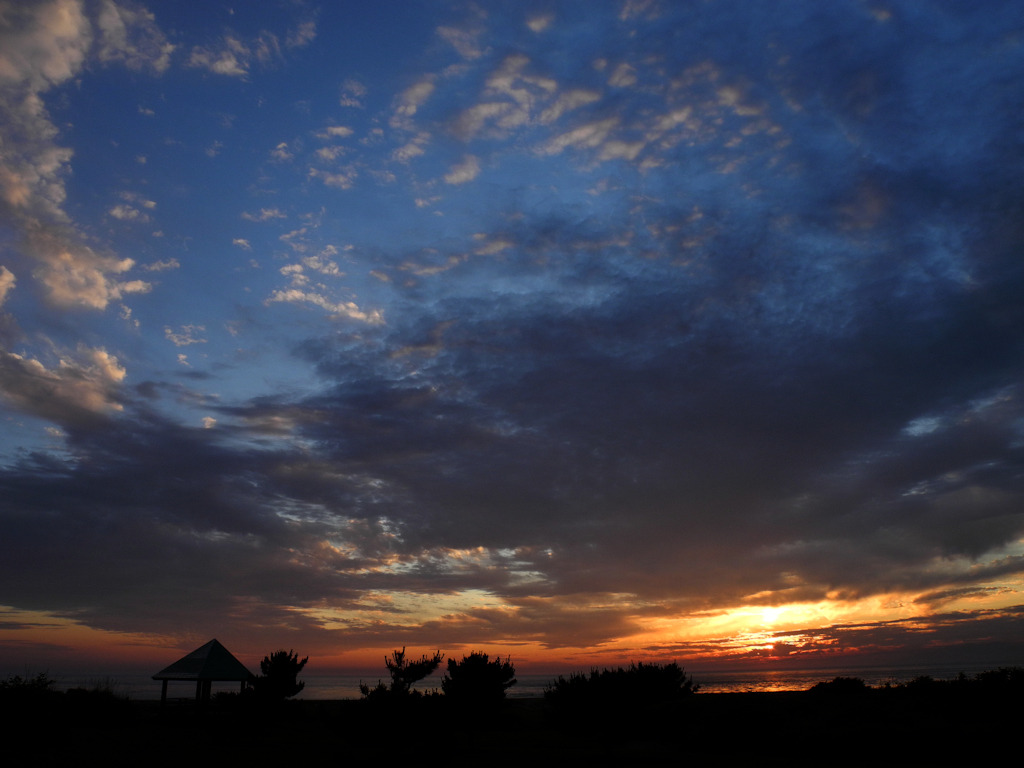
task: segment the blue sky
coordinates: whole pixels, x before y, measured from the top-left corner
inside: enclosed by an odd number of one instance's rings
[[[37,663],[102,657],[104,648],[190,648],[216,636],[234,649],[283,644],[343,667],[393,647],[488,648],[549,664],[649,657],[810,660],[842,652],[881,657],[904,652],[1019,660],[1024,556],[1021,130],[1024,16],[1016,2],[656,2],[119,3],[109,0],[0,2],[0,635],[6,659]]]

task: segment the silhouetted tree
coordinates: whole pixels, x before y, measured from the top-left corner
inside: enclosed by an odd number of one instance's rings
[[[604,718],[632,716],[638,717],[651,708],[678,702],[700,689],[677,663],[659,664],[632,663],[629,668],[591,670],[590,674],[574,673],[567,678],[560,676],[545,689],[544,698],[559,712],[588,717]]]
[[[412,685],[433,673],[441,663],[443,656],[439,650],[432,656],[423,655],[419,660],[410,660],[406,658],[406,647],[400,651],[394,650],[391,657],[385,657],[385,663],[391,677],[390,687],[386,687],[380,682],[372,689],[366,684],[360,682],[360,690],[363,696],[371,699],[382,698],[386,696],[407,696],[413,693]]]
[[[516,684],[515,669],[508,656],[503,662],[500,657],[490,661],[488,654],[474,651],[460,661],[448,659],[447,672],[442,681],[442,689],[446,697],[450,697],[455,702],[461,704],[484,705],[493,704],[504,699],[507,689]]]
[[[298,656],[292,651],[286,651],[282,649],[272,653],[260,662],[262,676],[255,678],[254,687],[258,696],[271,701],[280,701],[298,694],[304,687],[304,682],[298,681],[297,677],[308,661],[308,657],[299,660]]]

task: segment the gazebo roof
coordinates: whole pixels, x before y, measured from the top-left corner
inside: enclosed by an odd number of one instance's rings
[[[254,677],[247,668],[240,662],[221,644],[215,638],[152,676],[154,680],[202,681],[245,681]]]

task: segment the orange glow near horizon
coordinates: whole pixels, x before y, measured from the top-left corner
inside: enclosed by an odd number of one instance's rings
[[[803,659],[811,660],[859,651],[856,631],[907,622],[906,632],[928,632],[928,618],[935,614],[1001,609],[1024,603],[1023,585],[1010,582],[988,592],[945,600],[935,609],[916,593],[894,593],[853,600],[827,599],[821,601],[772,605],[749,604],[679,616],[634,616],[631,622],[638,630],[590,647],[545,645],[533,638],[494,637],[484,642],[430,644],[454,626],[465,636],[474,624],[473,610],[484,609],[514,614],[519,609],[494,596],[478,592],[435,596],[421,601],[405,616],[406,625],[394,628],[397,639],[392,642],[369,642],[359,646],[345,645],[348,615],[327,610],[295,609],[296,614],[316,621],[322,630],[304,636],[286,628],[263,627],[242,633],[213,630],[207,635],[166,636],[101,630],[52,614],[0,607],[0,647],[4,648],[4,663],[14,667],[0,672],[12,674],[67,668],[156,670],[215,636],[244,662],[256,669],[261,656],[283,645],[315,660],[316,673],[325,674],[377,670],[384,676],[383,659],[395,648],[406,646],[412,655],[439,650],[452,657],[474,650],[510,658],[524,671],[554,671],[618,665],[632,661],[678,661],[689,667],[719,663],[738,664]],[[412,596],[381,594],[368,598],[367,610],[374,614],[371,602],[382,608],[399,605],[412,609]],[[624,596],[613,596],[612,601],[619,605]],[[425,642],[409,641],[419,634]],[[480,623],[481,634],[489,628]]]

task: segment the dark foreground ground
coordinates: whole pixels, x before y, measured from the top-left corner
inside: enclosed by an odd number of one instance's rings
[[[69,697],[11,707],[3,714],[8,751],[20,742],[29,748],[21,765],[78,765],[95,762],[101,766],[320,765],[571,766],[575,765],[830,766],[891,766],[988,765],[1014,761],[1023,706],[1019,696],[871,689],[842,695],[817,692],[694,694],[684,701],[659,706],[635,701],[588,711],[557,711],[542,699],[512,699],[491,710],[456,711],[442,699],[413,701],[407,706],[376,706],[364,701],[294,701],[269,709],[221,701],[199,708],[192,702],[133,702],[98,696]]]

